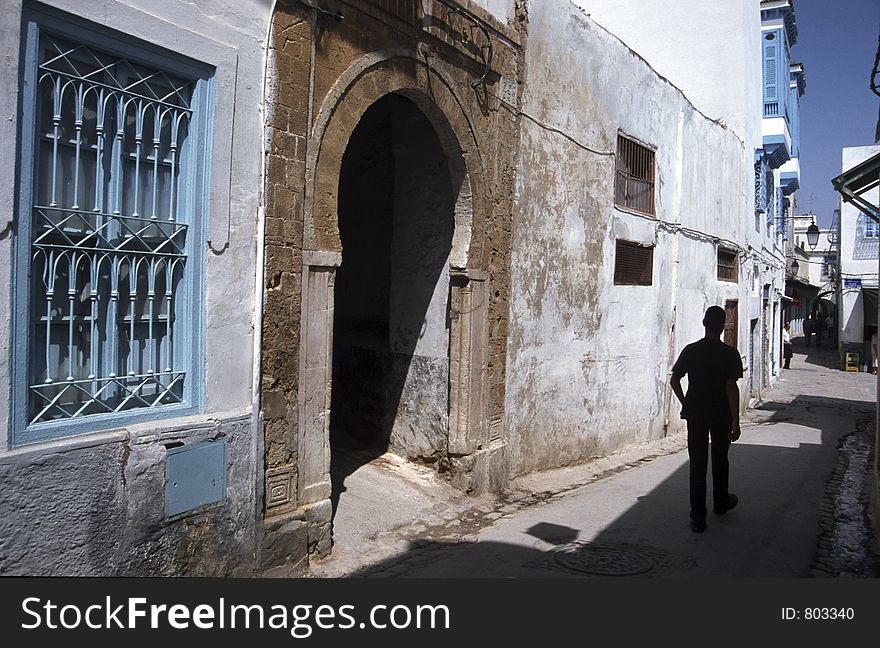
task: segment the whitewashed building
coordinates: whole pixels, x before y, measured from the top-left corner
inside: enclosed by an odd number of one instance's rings
[[[871,347],[872,336],[877,332],[878,256],[880,242],[880,229],[877,222],[853,203],[841,199],[838,226],[838,238],[840,242],[839,317],[839,345],[842,367],[847,353],[858,353],[860,367],[871,366],[874,352]],[[860,163],[880,153],[880,145],[842,148],[841,171],[846,172]],[[875,206],[880,200],[880,191],[876,187],[865,192],[862,197]]]

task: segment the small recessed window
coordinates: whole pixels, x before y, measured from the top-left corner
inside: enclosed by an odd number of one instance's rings
[[[624,136],[619,134],[617,145],[615,183],[615,204],[651,215],[655,215],[654,198],[655,174],[654,163],[654,151]]]
[[[729,250],[719,249],[717,255],[717,277],[719,281],[738,282],[738,260],[737,253]]]
[[[655,246],[617,239],[616,244],[614,279],[614,285],[652,285],[653,252]]]

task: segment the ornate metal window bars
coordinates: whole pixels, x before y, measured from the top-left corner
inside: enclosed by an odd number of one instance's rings
[[[190,259],[199,180],[194,115],[195,81],[83,44],[40,28],[36,53],[33,164],[30,199],[30,247],[26,415],[27,425],[183,403],[193,355],[186,349],[191,325],[187,304],[195,298]]]

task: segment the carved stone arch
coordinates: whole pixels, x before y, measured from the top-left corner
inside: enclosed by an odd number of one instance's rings
[[[474,125],[455,90],[455,84],[439,62],[426,63],[414,49],[390,48],[367,54],[354,63],[337,79],[315,116],[307,148],[305,185],[303,250],[341,251],[337,222],[338,179],[344,152],[351,135],[366,110],[384,96],[393,93],[404,96],[417,105],[431,123],[448,159],[456,197],[455,232],[451,265],[460,269],[481,265],[482,244],[472,234],[481,230],[483,207],[481,197],[484,173]]]
[[[336,81],[314,117],[307,146],[303,214],[302,291],[300,331],[298,482],[298,504],[302,507],[330,496],[329,422],[332,382],[333,319],[335,272],[343,257],[338,222],[338,195],[343,156],[351,136],[367,109],[383,97],[394,92],[412,101],[429,120],[446,155],[455,198],[454,215],[455,224],[450,256],[449,431],[447,450],[450,457],[468,457],[489,445],[487,418],[488,305],[490,301],[484,255],[486,244],[481,235],[490,201],[482,192],[484,173],[474,127],[450,77],[443,70],[443,62],[419,60],[416,50],[397,48],[367,54],[348,68]],[[455,463],[466,473],[455,481],[468,490],[486,490],[486,479],[472,476],[475,461]]]

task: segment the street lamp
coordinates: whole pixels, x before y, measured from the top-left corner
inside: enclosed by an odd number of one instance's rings
[[[808,244],[813,251],[817,246],[820,234],[820,230],[814,221],[807,229],[806,233]]]
[[[799,264],[797,260],[796,259],[792,261],[791,267],[791,271],[793,275],[797,275],[799,270]]]

